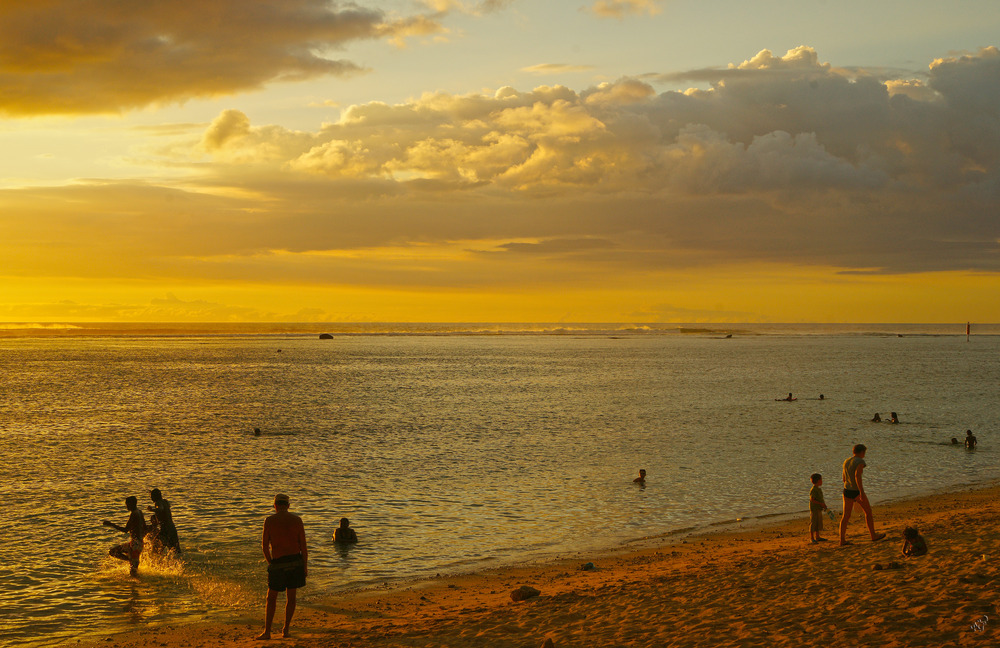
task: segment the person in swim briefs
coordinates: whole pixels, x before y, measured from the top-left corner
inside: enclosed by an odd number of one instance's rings
[[[645,484],[646,470],[641,468],[639,471],[639,476],[633,480],[633,483]]]
[[[335,529],[333,538],[335,543],[352,544],[358,542],[358,538],[354,529],[349,528],[349,518],[341,518],[339,527]]]
[[[130,576],[137,576],[140,557],[143,547],[143,539],[148,529],[142,512],[138,509],[136,496],[128,496],[125,500],[126,509],[130,511],[129,519],[124,527],[115,524],[108,520],[103,520],[103,525],[115,529],[120,532],[130,534],[129,542],[114,546],[109,549],[109,555],[115,558],[130,562]]]
[[[307,548],[303,523],[300,517],[289,512],[290,502],[288,495],[278,493],[274,500],[275,513],[265,519],[261,543],[263,553],[268,565],[268,588],[265,613],[265,630],[255,639],[266,640],[271,638],[271,628],[276,608],[277,594],[282,591],[286,591],[285,620],[282,630],[282,637],[286,638],[290,636],[290,624],[295,610],[297,589],[305,585],[307,574]]]
[[[854,446],[852,456],[845,460],[842,475],[844,485],[843,496],[843,504],[844,510],[840,525],[840,546],[850,544],[846,539],[847,526],[855,503],[860,506],[865,517],[872,542],[876,542],[885,538],[885,533],[876,533],[871,507],[864,489],[862,478],[863,471],[866,465],[865,461],[866,447],[862,443]]]
[[[967,430],[965,441],[965,447],[968,449],[975,449],[977,445],[977,438],[973,434],[971,430]]]

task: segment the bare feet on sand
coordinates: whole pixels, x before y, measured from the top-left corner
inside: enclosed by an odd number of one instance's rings
[[[266,630],[256,637],[255,636],[255,640],[270,640],[271,636],[269,631]]]
[[[282,629],[281,633],[283,638],[289,638],[290,636],[290,630],[288,626],[287,625],[282,628]]]
[[[885,538],[886,537],[886,533],[880,533],[872,537],[872,542],[877,542]]]

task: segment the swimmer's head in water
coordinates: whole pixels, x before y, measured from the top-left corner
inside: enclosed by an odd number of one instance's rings
[[[137,507],[137,498],[134,496],[128,496],[125,500],[125,505],[128,510],[135,510]]]
[[[274,506],[277,507],[279,506],[288,507],[290,506],[290,500],[288,495],[284,494],[277,494],[274,499]]]
[[[865,445],[861,444],[856,444],[853,449],[853,455],[861,455],[865,453],[867,449]]]

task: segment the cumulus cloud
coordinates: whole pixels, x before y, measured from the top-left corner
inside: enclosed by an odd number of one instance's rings
[[[283,168],[340,182],[380,182],[397,196],[432,190],[444,195],[461,191],[482,200],[513,200],[518,193],[532,200],[567,201],[580,193],[642,203],[643,229],[670,224],[676,241],[729,255],[768,259],[770,255],[906,273],[931,264],[926,251],[946,235],[950,241],[933,260],[935,268],[994,268],[998,225],[987,215],[996,206],[1000,156],[1000,53],[993,47],[965,56],[934,61],[925,79],[887,81],[858,69],[851,73],[821,61],[815,51],[803,45],[778,56],[766,50],[723,69],[709,89],[659,93],[647,82],[627,77],[578,92],[563,86],[541,86],[528,92],[506,87],[491,94],[454,95],[436,92],[398,105],[371,103],[344,108],[339,120],[309,135],[272,130],[273,147],[284,152]],[[680,215],[718,209],[742,210],[742,215],[723,219],[741,232],[737,238],[722,237]],[[910,252],[870,242],[889,233],[908,244]],[[605,231],[592,230],[587,237],[607,239]],[[822,246],[809,238],[823,231]],[[233,142],[230,157],[244,147]]]
[[[616,18],[620,19],[627,15],[643,14],[654,15],[660,12],[660,0],[598,0],[590,7],[590,11],[603,18]]]
[[[207,127],[189,155],[199,157],[190,177],[162,187],[151,183],[86,182],[71,186],[0,191],[0,211],[21,216],[6,220],[0,253],[7,267],[56,276],[82,272],[111,277],[125,266],[144,273],[228,281],[294,282],[333,285],[400,287],[460,285],[469,288],[526,282],[568,283],[675,269],[753,262],[835,267],[847,272],[910,273],[933,271],[1000,272],[1000,72],[995,48],[933,62],[925,75],[887,81],[861,71],[849,73],[823,62],[810,48],[797,48],[781,57],[765,51],[718,71],[724,74],[705,89],[660,92],[647,80],[624,78],[578,91],[559,85],[468,94],[430,93],[396,105],[374,102],[343,107],[338,119],[306,132],[257,123],[238,109],[225,110]]]
[[[409,35],[434,33],[443,29],[437,16],[387,17],[384,12],[351,3],[320,0],[176,0],[155,2],[48,0],[44,2],[0,2],[0,112],[12,115],[64,114],[117,112],[153,104],[253,90],[271,82],[303,79],[323,75],[349,75],[365,71],[358,64],[331,54],[358,40],[384,38],[398,42]]]

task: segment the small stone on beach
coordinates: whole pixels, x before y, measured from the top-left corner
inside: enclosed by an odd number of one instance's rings
[[[511,592],[510,596],[513,602],[517,602],[538,596],[542,593],[539,590],[529,586],[521,586]]]

